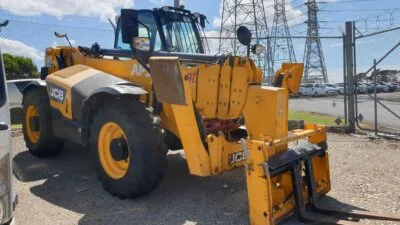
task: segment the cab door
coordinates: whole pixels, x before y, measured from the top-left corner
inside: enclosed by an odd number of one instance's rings
[[[14,204],[15,195],[13,193],[11,180],[11,173],[12,169],[11,164],[11,137],[10,118],[10,114],[7,93],[6,79],[4,69],[3,58],[0,50],[0,224],[4,224],[9,222],[13,218]]]

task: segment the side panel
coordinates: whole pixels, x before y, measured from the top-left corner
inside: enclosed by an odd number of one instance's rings
[[[77,83],[98,73],[98,71],[82,65],[79,65],[71,67],[56,72],[46,77],[47,89],[50,101],[50,105],[58,111],[60,112],[63,117],[67,119],[72,120],[72,113],[74,109],[72,109],[72,95],[71,90],[73,86],[77,84]]]
[[[219,86],[218,105],[218,115],[217,115],[219,119],[226,119],[227,116],[229,111],[230,92],[231,80],[232,66],[228,64],[229,60],[227,60],[221,69],[220,80]]]
[[[243,66],[236,66],[233,68],[233,72],[231,80],[231,89],[230,100],[231,98],[230,104],[228,118],[233,119],[237,118],[241,115],[243,106],[245,102],[246,98],[248,84],[248,80],[246,68]]]
[[[101,71],[105,73],[110,74],[135,84],[138,86],[143,87],[146,91],[151,92],[152,84],[150,75],[136,60],[124,58],[96,58],[85,56],[76,48],[72,48],[72,57],[73,65],[82,64],[93,68]],[[57,63],[56,55],[60,55],[62,50],[65,59],[71,51],[71,47],[57,47],[55,48],[46,48],[46,65],[49,69],[49,73],[53,73],[59,70],[58,61]],[[67,61],[67,66],[72,66],[68,63]]]
[[[218,98],[218,91],[219,75],[220,67],[217,63],[217,65],[208,66],[202,65],[199,67],[199,71],[197,87],[197,98],[196,105],[201,114],[208,118],[212,118],[216,117],[217,104]]]
[[[197,120],[196,122],[190,87],[189,80],[185,80],[184,75],[182,75],[179,60],[175,57],[152,57],[150,60],[150,65],[152,69],[152,74],[155,86],[155,90],[158,96],[169,96],[165,98],[163,103],[171,103],[171,112],[176,120],[176,124],[184,149],[186,158],[191,175],[192,174],[200,176],[208,176],[212,174],[210,166],[210,159],[208,154],[203,145],[198,129]],[[170,89],[164,88],[163,82],[170,81],[174,81],[180,79],[184,82],[179,82],[182,86],[176,89],[182,91],[179,93],[174,92],[169,94]],[[182,94],[184,97],[184,102],[177,101],[177,99],[181,99]]]
[[[5,73],[2,55],[0,50],[0,195],[0,199],[2,206],[2,214],[0,219],[0,223],[2,224],[12,219],[14,214],[13,203],[13,194],[12,175],[12,159],[11,136],[10,111],[9,110],[8,98]]]
[[[82,119],[82,114],[84,107],[85,101],[89,96],[103,92],[111,95],[138,94],[136,95],[148,93],[140,88],[134,86],[130,83],[122,79],[106,73],[99,71],[87,66],[81,65],[75,65],[48,75],[46,79],[49,98],[52,109],[52,114],[54,133],[57,137],[77,143],[81,143],[82,139],[82,131],[84,127]]]

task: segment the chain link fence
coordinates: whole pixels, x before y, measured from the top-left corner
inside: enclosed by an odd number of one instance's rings
[[[114,33],[112,28],[95,28],[80,26],[76,26],[44,24],[28,20],[16,20],[10,19],[7,26],[2,29],[0,33],[0,45],[4,54],[4,59],[11,114],[11,121],[14,128],[19,128],[23,117],[22,104],[22,91],[27,84],[33,79],[39,79],[40,73],[40,67],[44,65],[45,50],[47,47],[68,45],[67,41],[63,38],[57,38],[53,32],[67,33],[70,38],[71,44],[75,46],[80,45],[89,47],[96,42],[105,48],[113,48]],[[6,18],[0,18],[3,22]]]
[[[40,67],[44,65],[44,57],[45,48],[54,46],[65,45],[69,45],[64,38],[57,38],[53,32],[67,33],[72,45],[89,47],[96,42],[103,48],[113,48],[114,42],[114,32],[111,26],[98,28],[89,27],[83,19],[81,24],[71,26],[67,24],[57,25],[40,23],[34,20],[22,20],[20,16],[18,19],[10,19],[8,26],[1,30],[0,35],[0,43],[3,52],[10,55],[10,60],[5,62],[8,83],[13,127],[19,127],[23,117],[22,112],[22,96],[21,92],[30,79],[38,79]],[[301,89],[301,95],[291,99],[289,107],[291,111],[291,116],[298,120],[302,117],[312,117],[308,119],[313,121],[314,115],[322,116],[322,120],[317,122],[324,123],[331,125],[343,125],[346,121],[346,111],[344,94],[343,63],[343,46],[342,37],[321,37],[321,42],[326,64],[329,83],[340,85],[334,91],[323,88],[319,91],[317,97],[311,89],[309,90],[305,87]],[[307,37],[303,36],[292,37],[297,62],[303,61]],[[209,54],[217,54],[219,49],[219,45],[218,31],[207,32],[202,36],[207,38],[208,45],[207,48]],[[26,62],[17,64],[15,67],[7,65],[12,65],[16,59],[21,59],[21,56]],[[223,39],[221,43],[228,43],[229,39]],[[6,20],[0,14],[0,20]],[[250,57],[256,57],[254,54]]]
[[[355,97],[356,103],[355,105],[356,123],[359,129],[367,131],[372,131],[377,135],[385,134],[400,137],[400,41],[400,28],[395,28],[365,35],[359,32],[356,23],[355,30],[355,76],[356,90]]]

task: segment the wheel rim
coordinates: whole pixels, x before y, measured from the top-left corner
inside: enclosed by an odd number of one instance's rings
[[[106,122],[102,127],[99,134],[98,141],[98,153],[101,164],[103,168],[107,175],[114,179],[119,179],[125,176],[127,172],[129,166],[130,158],[130,154],[128,149],[128,155],[126,159],[122,160],[115,160],[112,156],[110,147],[113,140],[116,139],[123,138],[127,142],[126,136],[124,132],[120,126],[113,122]]]
[[[25,120],[26,130],[29,140],[33,143],[37,144],[40,138],[40,130],[37,131],[33,130],[32,131],[31,122],[30,124],[31,119],[35,117],[39,117],[39,113],[36,107],[32,105],[30,105],[27,109],[25,117]]]

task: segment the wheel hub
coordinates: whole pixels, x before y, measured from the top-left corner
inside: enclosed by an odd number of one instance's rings
[[[122,128],[117,124],[113,122],[106,122],[102,127],[99,134],[98,139],[98,153],[100,162],[102,167],[107,174],[109,176],[114,179],[119,179],[125,176],[128,170],[130,161],[129,147],[127,143],[127,138]]]
[[[110,146],[110,150],[112,158],[116,161],[126,160],[128,158],[129,154],[128,150],[128,146],[124,138],[119,138],[117,139],[113,139],[111,142]]]
[[[33,105],[29,105],[27,109],[25,115],[25,124],[26,128],[25,129],[27,133],[29,140],[33,143],[38,143],[40,138],[39,116],[39,112],[37,107]]]

